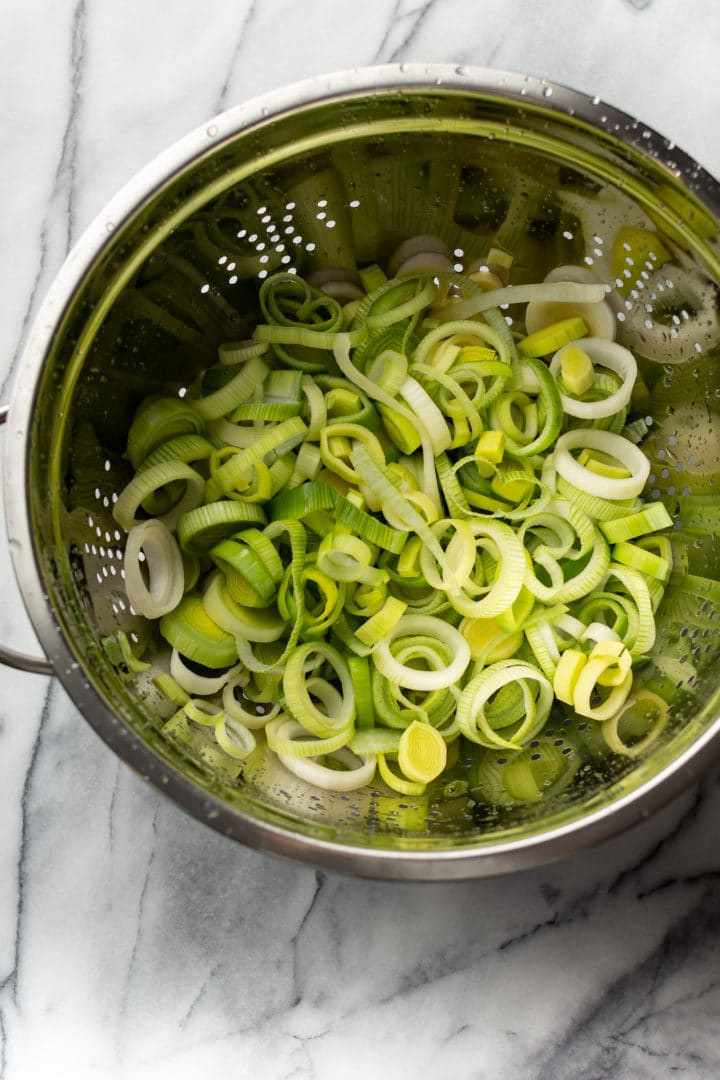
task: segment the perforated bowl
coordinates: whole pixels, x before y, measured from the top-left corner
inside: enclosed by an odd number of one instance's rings
[[[86,233],[63,267],[35,323],[18,372],[10,410],[5,472],[11,554],[26,603],[48,661],[2,652],[6,662],[56,673],[86,718],[113,750],[180,805],[224,834],[251,845],[351,873],[391,878],[451,879],[524,868],[597,842],[644,817],[686,787],[717,755],[720,693],[717,671],[720,558],[715,528],[720,467],[717,284],[720,280],[717,223],[720,195],[716,181],[654,131],[595,99],[532,78],[475,69],[405,66],[361,70],[303,83],[226,112],[158,158],[124,189]],[[561,718],[545,733],[573,763],[566,784],[554,785],[541,800],[491,808],[474,797],[472,760],[464,783],[423,798],[405,799],[374,788],[347,796],[312,792],[269,756],[243,777],[225,772],[202,741],[180,742],[162,729],[171,709],[145,675],[129,680],[100,644],[116,627],[138,628],[124,595],[121,569],[124,537],[111,518],[112,502],[129,475],[123,454],[132,411],[149,392],[176,393],[213,361],[219,342],[247,337],[253,326],[260,280],[277,269],[308,271],[385,262],[398,243],[420,233],[442,237],[460,268],[486,256],[489,242],[520,201],[524,247],[533,251],[534,267],[513,266],[513,282],[537,275],[537,266],[574,263],[623,282],[616,299],[619,336],[635,350],[650,391],[647,404],[652,469],[648,496],[665,499],[674,514],[680,554],[670,602],[660,608],[655,656],[638,671],[637,682],[675,686],[670,722],[644,754],[632,759],[604,751],[592,723]],[[617,231],[624,226],[654,229],[671,258],[660,267],[625,259],[618,269]]]

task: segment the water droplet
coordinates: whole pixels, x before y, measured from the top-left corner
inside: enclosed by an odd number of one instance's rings
[[[110,221],[108,221],[105,226],[106,230],[108,233],[112,233],[114,231],[115,227],[115,223]]]
[[[553,88],[550,86],[545,86],[542,92],[544,97],[548,98],[552,96],[553,92]]]
[[[211,124],[206,131],[208,137],[213,138],[218,135],[218,129],[217,125]]]

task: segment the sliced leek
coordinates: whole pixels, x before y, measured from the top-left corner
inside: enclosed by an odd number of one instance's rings
[[[347,793],[378,779],[397,795],[426,797],[437,788],[460,791],[451,771],[461,746],[485,748],[481,787],[502,802],[534,799],[569,782],[578,766],[544,734],[553,704],[600,724],[607,747],[634,757],[660,733],[666,714],[633,686],[633,667],[651,652],[655,639],[655,612],[674,568],[671,544],[658,533],[673,523],[664,504],[640,502],[651,468],[641,446],[651,423],[632,418],[638,380],[636,357],[617,342],[606,286],[578,267],[563,267],[540,284],[506,285],[513,263],[496,245],[492,271],[456,275],[441,240],[421,236],[397,251],[390,279],[378,268],[326,270],[309,282],[289,272],[269,276],[260,289],[260,318],[250,343],[230,343],[184,399],[154,398],[141,405],[131,427],[127,452],[136,473],[114,502],[114,520],[129,533],[125,556],[126,590],[135,614],[156,620],[170,650],[170,684],[155,683],[180,709],[166,730],[190,746],[199,731],[198,756],[230,777],[252,767],[257,747],[268,748],[293,775],[319,788]],[[635,713],[652,714],[648,731],[640,734]]]

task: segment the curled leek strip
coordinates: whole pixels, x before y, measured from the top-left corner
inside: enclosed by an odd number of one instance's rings
[[[489,309],[504,305],[538,303],[572,305],[571,315],[576,312],[578,304],[593,304],[603,300],[610,288],[603,284],[583,284],[570,281],[511,286],[476,294],[463,301],[449,306],[447,312],[440,313],[440,319],[468,319]],[[542,327],[528,327],[529,333]],[[547,321],[553,322],[558,316],[554,316]]]
[[[335,359],[341,371],[371,398],[390,408],[412,424],[417,426],[417,418],[411,410],[401,405],[381,387],[374,383],[356,368],[350,356],[350,340],[348,335],[339,334],[334,349]],[[430,437],[422,424],[419,431],[423,448],[423,472],[425,493],[440,507],[440,502],[436,474],[433,461],[433,450]]]
[[[272,662],[268,663],[262,660],[254,653],[249,639],[239,636],[235,639],[239,658],[248,670],[258,673],[277,673],[282,672],[284,664],[295,648],[303,628],[305,619],[305,604],[303,584],[303,573],[306,554],[307,537],[303,526],[297,522],[281,520],[272,523],[264,530],[267,537],[274,541],[287,535],[291,550],[288,578],[292,586],[294,601],[294,616],[291,629],[283,650]]]
[[[201,726],[213,727],[220,721],[224,720],[224,712],[202,698],[192,698],[184,704],[183,709],[188,719]]]
[[[562,435],[556,441],[553,457],[557,473],[567,481],[591,495],[608,499],[626,499],[639,495],[648,479],[651,463],[638,447],[622,436],[598,429],[577,428]],[[580,464],[571,454],[571,450],[579,448],[597,450],[607,454],[629,469],[631,475],[626,478],[611,478],[599,476]]]
[[[611,416],[628,406],[637,374],[637,364],[632,353],[618,343],[597,338],[584,338],[581,344],[582,351],[587,355],[596,367],[604,367],[618,374],[622,380],[621,386],[614,392],[598,401],[584,402],[561,392],[560,397],[563,409],[568,415],[588,420]],[[571,345],[562,348],[555,353],[550,365],[550,372],[556,379],[560,372],[564,356]]]
[[[211,501],[246,483],[246,477],[254,464],[272,452],[282,455],[286,451],[295,447],[302,441],[308,428],[300,417],[293,417],[274,426],[260,436],[253,445],[239,451],[218,467],[211,477],[207,487],[207,496]]]
[[[400,794],[407,796],[420,795],[424,793],[426,787],[425,783],[407,779],[401,776],[398,776],[390,766],[384,753],[377,754],[377,766],[381,777],[390,789]]]
[[[629,758],[636,758],[642,755],[651,743],[655,741],[666,728],[669,720],[669,709],[667,704],[662,698],[648,690],[643,689],[628,697],[621,709],[602,723],[602,733],[606,743],[613,752]],[[621,732],[623,728],[627,733],[624,738]],[[630,743],[628,736],[635,736]]]
[[[278,753],[279,759],[285,767],[297,777],[318,788],[331,791],[346,792],[360,789],[370,783],[375,775],[376,765],[376,755],[357,755],[344,746],[327,756],[344,767],[340,769],[327,766],[315,761],[311,758],[297,757],[287,754]]]
[[[474,561],[477,550],[485,550],[493,560],[494,570],[492,584],[478,586],[467,576],[458,576],[455,566],[456,550],[451,564],[446,556],[445,563],[453,566],[451,574],[443,578],[441,587],[447,590],[450,602],[457,612],[473,618],[492,618],[505,612],[516,600],[523,586],[526,566],[526,556],[522,544],[511,527],[501,522],[473,520],[469,522],[454,523],[458,529],[457,536],[472,537],[471,553]],[[420,556],[421,566],[427,578],[433,574],[432,561],[434,553],[428,547],[424,547]],[[467,564],[467,539],[464,557],[458,568],[461,574]],[[484,593],[479,600],[473,598]],[[438,523],[433,530],[444,523]]]
[[[611,562],[609,546],[600,532],[593,525],[589,518],[574,506],[559,502],[555,504],[558,512],[565,514],[567,519],[559,524],[551,524],[552,515],[538,516],[525,522],[519,531],[522,538],[525,534],[525,527],[532,528],[540,523],[549,535],[559,538],[559,544],[540,544],[530,549],[524,584],[537,598],[546,603],[568,603],[583,597],[600,585],[609,570]],[[589,557],[582,569],[566,579],[560,560],[579,561],[589,553]],[[579,539],[579,550],[564,549],[561,538],[567,524]],[[534,569],[535,565],[542,568],[551,581],[551,585],[545,585],[538,577]]]
[[[529,302],[525,312],[525,325],[528,334],[535,333],[555,321],[571,317],[581,317],[586,325],[590,336],[610,341],[614,339],[616,334],[616,326],[615,315],[609,302],[601,296],[591,301],[567,298],[562,300],[556,298],[548,299],[534,299]],[[546,284],[556,284],[572,282],[582,285],[597,285],[597,281],[587,268],[576,266],[557,267],[548,274],[545,280]],[[609,287],[604,285],[605,295],[607,295]]]
[[[213,450],[213,445],[208,439],[196,434],[189,434],[170,439],[162,443],[154,450],[145,457],[138,467],[138,471],[142,471],[149,467],[163,462],[178,461],[187,463],[208,459]]]
[[[575,711],[579,715],[595,720],[604,721],[615,715],[624,704],[629,694],[633,682],[632,670],[628,672],[619,684],[611,686],[608,694],[597,704],[592,704],[601,684],[600,679],[615,663],[616,657],[595,654],[598,646],[595,646],[585,664],[580,671],[574,686],[572,703]]]
[[[246,675],[240,675],[228,680],[223,687],[223,707],[227,716],[243,725],[250,730],[261,730],[280,713],[280,702],[269,704],[253,702],[243,697],[251,707],[246,708],[238,697],[236,691],[244,689],[247,683]]]
[[[259,357],[254,357],[246,362],[232,379],[218,390],[199,399],[193,404],[204,420],[212,420],[226,415],[251,396],[262,384],[269,372],[267,364]]]
[[[432,690],[451,686],[457,683],[464,673],[470,661],[470,650],[466,640],[457,629],[438,618],[431,616],[405,615],[397,622],[388,635],[374,646],[372,656],[377,670],[389,680],[411,690]],[[391,647],[396,640],[416,636],[423,636],[432,652],[434,641],[445,646],[453,656],[449,664],[439,652],[434,652],[433,670],[421,670],[399,663],[393,654]]]
[[[217,722],[214,727],[214,734],[219,746],[231,758],[242,761],[249,757],[256,747],[256,740],[251,730],[237,719],[224,714]]]
[[[486,668],[472,679],[462,692],[457,709],[457,720],[461,733],[471,741],[491,748],[515,750],[519,749],[541,730],[547,720],[553,700],[553,689],[548,679],[535,666],[523,661],[508,660],[498,662]],[[525,718],[511,732],[511,739],[505,739],[492,729],[488,721],[487,712],[488,703],[502,688],[516,682],[522,686],[524,700]],[[537,698],[532,696],[527,685],[532,682],[538,685]]]
[[[323,756],[332,753],[348,743],[351,736],[351,729],[347,728],[334,735],[324,738],[315,738],[298,722],[281,715],[269,722],[266,731],[269,747],[278,754],[295,758],[303,758]]]
[[[608,588],[608,583],[618,593],[617,599],[622,602],[624,592],[638,614],[633,634],[623,637],[633,657],[640,657],[649,652],[655,641],[656,631],[653,605],[646,578],[637,570],[611,563],[601,587]],[[614,584],[613,579],[619,584]]]
[[[317,738],[324,739],[345,732],[350,737],[355,716],[355,699],[353,682],[346,662],[338,651],[326,643],[310,642],[297,646],[287,659],[282,679],[283,691],[286,709],[296,721]],[[329,714],[320,710],[311,697],[311,686],[306,678],[306,665],[308,661],[328,664],[341,684],[341,692],[333,703],[334,707]]]
[[[133,525],[137,524],[136,515],[141,504],[153,493],[177,481],[182,481],[183,493],[172,508],[157,518],[172,529],[183,512],[193,509],[202,503],[205,490],[205,482],[202,476],[188,465],[179,461],[160,463],[137,473],[120,494],[113,508],[113,517],[118,524],[129,532]]]
[[[140,405],[135,414],[128,434],[127,451],[131,462],[135,468],[139,468],[144,460],[161,444],[181,436],[196,435],[203,435],[206,428],[206,421],[192,404],[176,398],[149,398]]]
[[[226,581],[221,572],[213,574],[202,597],[203,606],[211,619],[226,632],[236,638],[242,638],[250,642],[273,642],[282,637],[286,629],[286,624],[274,607],[261,608],[244,606],[236,602],[228,592]]]
[[[158,618],[173,610],[182,598],[184,590],[184,575],[182,559],[178,545],[168,528],[160,520],[152,519],[134,526],[129,532],[124,555],[125,585],[128,598],[134,610],[139,614],[150,619]],[[147,585],[140,566],[141,553],[144,557],[147,580]]]
[[[203,695],[212,695],[220,691],[228,680],[232,677],[235,672],[233,668],[220,671],[213,675],[202,675],[190,669],[177,649],[173,647],[170,663],[170,674],[177,683],[186,694]]]

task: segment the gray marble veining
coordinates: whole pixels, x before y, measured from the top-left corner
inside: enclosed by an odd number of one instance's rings
[[[0,670],[0,1080],[29,1080],[45,1074],[75,1080],[160,1080],[233,1075],[295,1080],[427,1075],[475,1080],[651,1080],[676,1074],[696,1080],[720,1074],[720,953],[720,861],[716,840],[720,787],[710,780],[631,834],[558,866],[491,881],[435,886],[360,882],[321,873],[239,848],[190,819],[139,780],[102,746],[55,682]],[[514,0],[312,0],[218,0],[214,5],[109,0],[7,1],[0,44],[0,84],[6,106],[0,125],[0,278],[3,300],[0,340],[1,399],[8,400],[13,368],[29,323],[69,247],[114,191],[151,156],[223,107],[301,77],[372,62],[435,60],[529,70],[597,95],[643,118],[719,174],[720,8],[710,0],[559,0],[550,6]],[[32,643],[7,558],[0,561],[0,636],[28,650]]]

